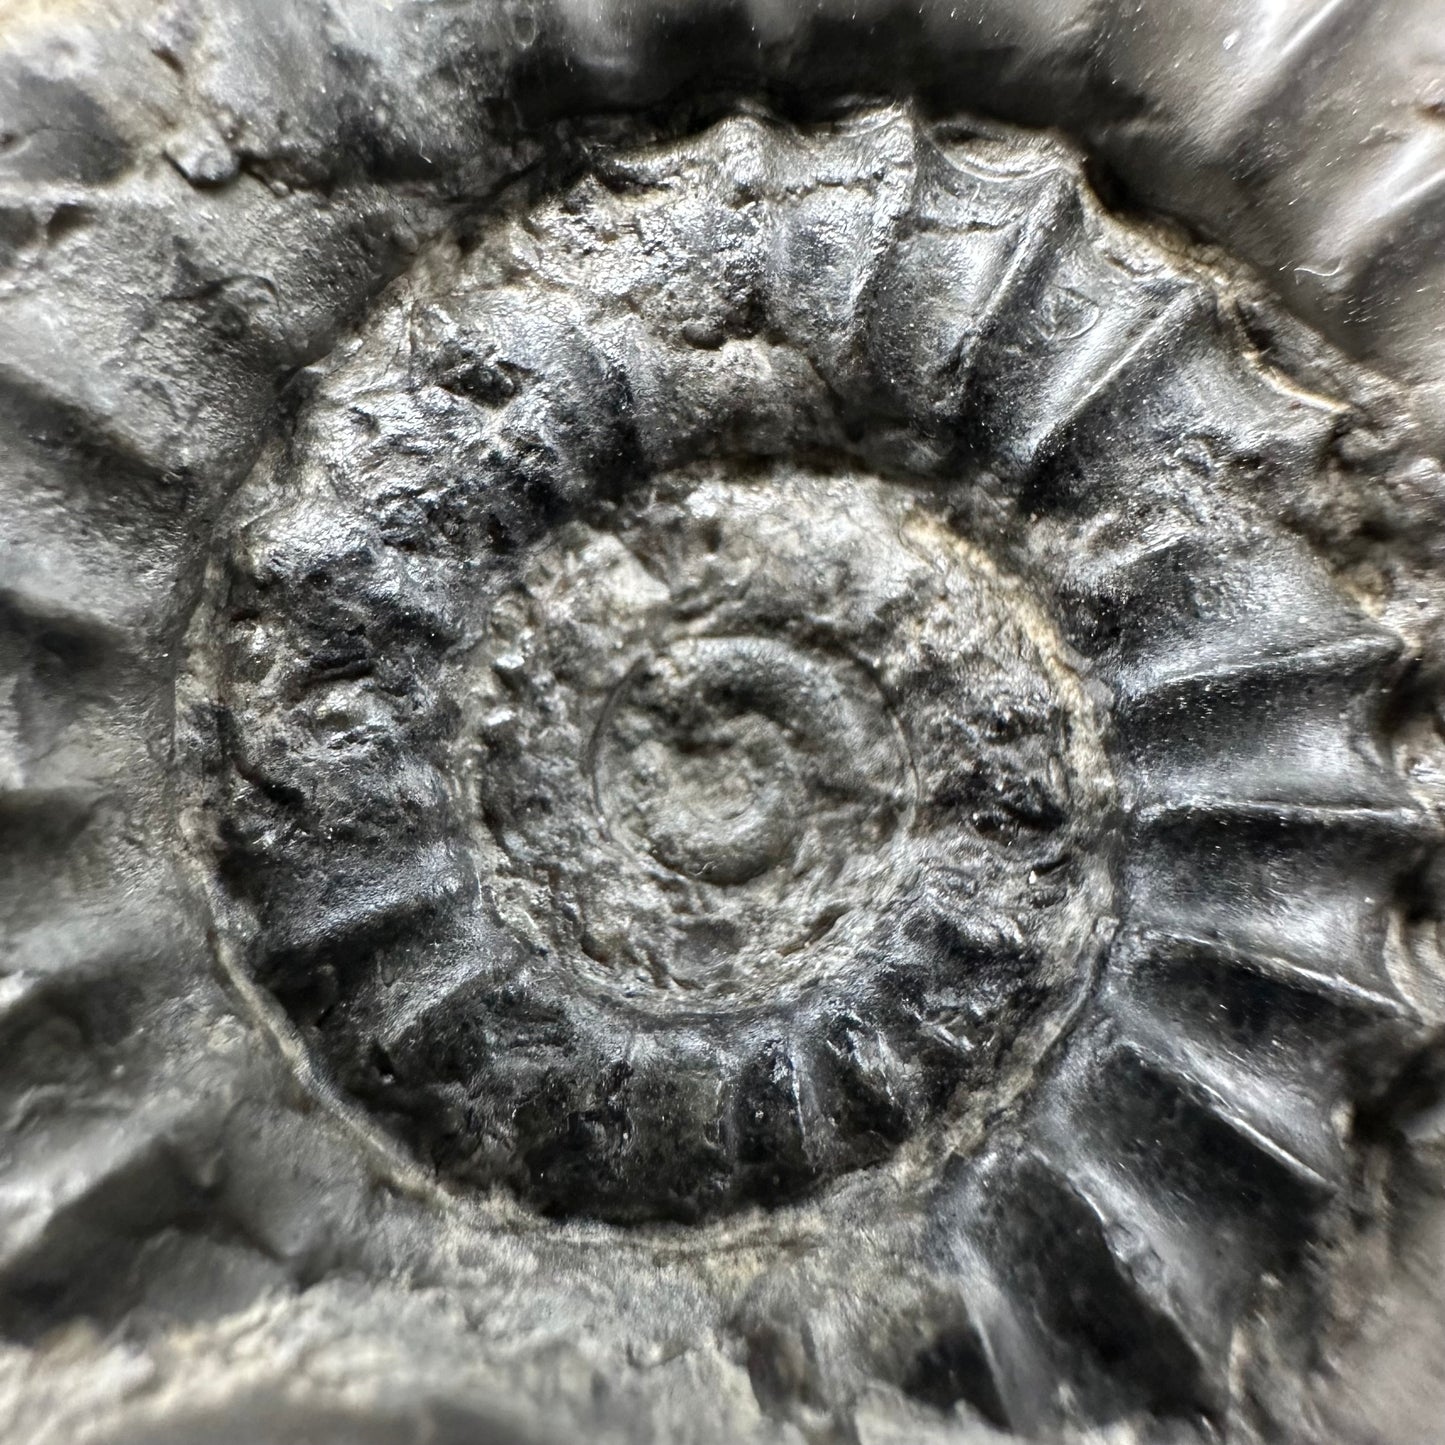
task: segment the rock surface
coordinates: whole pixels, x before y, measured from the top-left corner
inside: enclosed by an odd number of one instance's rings
[[[1442,1391],[1439,910],[1442,357],[1439,6],[1173,7],[654,5],[16,6],[0,33],[0,923],[1,1437],[37,1440],[974,1440],[1022,1438],[1415,1440]]]

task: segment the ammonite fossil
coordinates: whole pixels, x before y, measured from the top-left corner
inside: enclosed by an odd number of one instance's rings
[[[166,276],[131,322],[123,251],[108,263],[124,405],[51,358],[5,373],[20,491],[16,580],[2,592],[12,645],[14,963],[4,997],[12,1198],[0,1290],[18,1438],[541,1439],[976,1440],[1112,1429],[1137,1439],[1306,1439],[1359,1426],[1312,1383],[1354,1328],[1375,1238],[1405,1214],[1399,1133],[1423,1127],[1438,1076],[1440,763],[1431,402],[1381,351],[1311,327],[1329,319],[1167,216],[1126,209],[1169,185],[1125,184],[1039,120],[1112,113],[1062,80],[960,96],[938,71],[900,81],[905,46],[845,64],[825,30],[782,53],[772,93],[746,78],[721,10],[716,93],[685,97],[687,26],[663,27],[636,83],[582,18],[508,8],[410,40],[360,6],[318,23],[344,99],[251,114],[219,100],[249,75],[219,18],[182,5],[144,31],[151,55],[197,94],[147,163],[126,136],[58,151],[45,220],[12,227],[16,296],[69,244],[86,286],[94,187],[117,187],[138,234],[146,196],[188,186],[201,229],[138,255],[136,277]],[[66,550],[66,492],[52,474],[93,488]],[[304,49],[312,21],[266,18]]]

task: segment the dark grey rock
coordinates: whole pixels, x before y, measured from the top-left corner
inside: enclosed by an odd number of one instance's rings
[[[1427,1439],[1445,1334],[1439,1279],[1440,486],[1439,183],[1445,151],[1427,74],[1432,5],[1336,6],[1296,17],[991,3],[956,7],[287,6],[195,3],[154,12],[17,10],[0,48],[0,662],[0,846],[5,850],[0,1392],[11,1439],[977,1440],[1107,1429],[1137,1439]]]

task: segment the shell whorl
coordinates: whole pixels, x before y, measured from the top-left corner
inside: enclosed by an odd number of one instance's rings
[[[535,152],[494,149],[468,125],[374,143],[367,116],[339,110],[338,168],[307,171],[305,139],[250,137],[242,181],[220,133],[172,137],[158,178],[78,99],[79,171],[47,177],[44,134],[2,158],[29,187],[3,219],[6,495],[21,498],[0,552],[7,688],[0,696],[0,824],[14,857],[0,1036],[8,1124],[0,1310],[9,1337],[37,1341],[58,1320],[216,1319],[266,1303],[279,1331],[332,1307],[347,1351],[359,1306],[328,1303],[337,1278],[366,1278],[435,1351],[439,1393],[529,1329],[606,1333],[627,1296],[639,1360],[690,1369],[681,1339],[723,1338],[744,1362],[759,1410],[816,1429],[876,1383],[1022,1431],[1143,1410],[1223,1417],[1231,1407],[1230,1352],[1264,1274],[1290,1271],[1331,1229],[1354,1164],[1349,1111],[1394,1065],[1418,1024],[1392,983],[1401,889],[1435,841],[1399,777],[1382,726],[1403,650],[1277,521],[1281,499],[1331,465],[1345,410],[1263,361],[1215,275],[1105,219],[1064,150],[987,127],[927,127],[895,111],[810,130],[743,118],[683,142],[595,157],[560,199],[512,198],[474,244],[411,249],[448,214],[408,189],[435,162],[445,191],[481,196]],[[1018,707],[960,709],[954,809],[969,891],[906,890],[913,964],[888,955],[892,993],[838,962],[809,978],[810,928],[780,932],[788,994],[759,1035],[703,1048],[730,1006],[713,998],[690,1044],[668,993],[628,1032],[652,1066],[622,1077],[614,977],[584,996],[520,963],[489,1017],[545,1085],[521,1128],[537,1159],[480,1107],[498,1099],[462,961],[506,963],[526,930],[554,952],[571,936],[536,893],[545,871],[515,864],[511,905],[491,915],[479,781],[504,782],[506,721],[477,691],[520,674],[485,625],[484,595],[518,606],[578,540],[631,548],[706,492],[766,496],[785,525],[811,499],[929,522],[921,566],[956,546],[978,556],[951,584],[1026,663],[993,674]],[[934,731],[918,739],[851,621],[810,633],[747,613],[784,682],[740,696],[718,631],[667,632],[617,706],[628,737],[737,749],[758,778],[782,760],[794,790],[699,851],[603,731],[597,811],[627,851],[705,889],[764,889],[782,862],[817,870],[835,833],[870,836],[869,886],[900,880],[920,811],[911,773],[949,755]],[[297,394],[317,388],[225,518],[181,685],[180,790],[167,742],[194,549],[267,423],[275,383],[329,350],[341,325],[400,267],[412,270]],[[419,1303],[440,1279],[479,1305],[456,1337]],[[167,821],[180,801],[201,881],[174,869]],[[723,1259],[740,1241],[750,1275],[736,1287],[677,1259]],[[697,764],[688,798],[734,807],[730,778]],[[333,95],[361,82],[329,29],[321,46]],[[884,788],[851,783],[836,736],[859,740]],[[615,1232],[513,1209],[507,1190],[547,1210],[632,1221]],[[748,1086],[778,1131],[747,1159]],[[1354,218],[1342,266],[1370,281],[1374,255]],[[203,891],[218,908],[226,967],[212,980]],[[1398,215],[1429,215],[1434,184],[1401,186]],[[179,173],[207,189],[193,212],[165,200]],[[1090,867],[1060,872],[1047,850],[1063,838]],[[1010,935],[1024,900],[1058,923]],[[698,678],[722,714],[682,708]],[[861,1325],[838,1302],[878,1289]],[[533,827],[515,857],[535,860],[549,836]],[[199,42],[168,33],[165,68]],[[982,647],[952,622],[942,650]],[[962,957],[970,987],[934,987]],[[596,905],[587,879],[554,896]],[[510,1369],[478,1390],[511,1399]],[[663,558],[665,591],[693,574]],[[309,45],[302,16],[272,23]],[[407,1153],[450,1180],[435,1191]],[[817,981],[847,982],[846,1010]]]
[[[1380,715],[1401,648],[1270,515],[1270,501],[1323,469],[1342,410],[1261,363],[1217,281],[1103,216],[1068,156],[1046,142],[959,138],[888,109],[807,133],[741,117],[688,140],[603,157],[555,200],[518,199],[462,253],[438,250],[398,286],[318,381],[294,432],[246,486],[196,634],[213,709],[208,757],[224,887],[246,968],[278,996],[342,1091],[460,1187],[506,1185],[549,1213],[694,1220],[809,1196],[860,1167],[874,1209],[902,1190],[928,1211],[927,1273],[956,1285],[956,1315],[899,1375],[905,1387],[1025,1431],[1051,1421],[1064,1379],[1085,1413],[1225,1410],[1229,1342],[1259,1275],[1295,1254],[1349,1177],[1341,1110],[1371,1082],[1367,1051],[1408,1031],[1386,961],[1389,919],[1430,831],[1383,746]],[[759,919],[811,898],[764,948]],[[798,842],[818,816],[842,853]],[[845,782],[851,752],[882,801]]]

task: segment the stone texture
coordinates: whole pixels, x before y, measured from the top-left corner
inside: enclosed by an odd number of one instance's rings
[[[14,10],[0,53],[0,628],[0,847],[4,847],[2,1413],[15,1440],[260,1438],[981,1439],[1107,1428],[1124,1438],[1417,1439],[1444,1330],[1431,1263],[1440,1184],[1429,1111],[1437,1106],[1440,329],[1428,286],[1440,263],[1431,4],[1247,12],[982,4],[961,7],[192,5]],[[1417,1353],[1392,1360],[1391,1312],[1419,1324]]]

